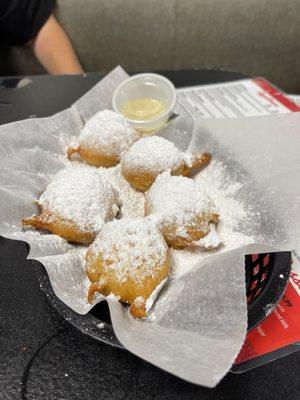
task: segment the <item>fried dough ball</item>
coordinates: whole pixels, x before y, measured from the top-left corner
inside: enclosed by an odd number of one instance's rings
[[[221,242],[216,232],[215,228],[219,218],[209,197],[201,190],[201,186],[192,179],[180,176],[172,176],[167,171],[158,176],[150,189],[146,194],[145,211],[145,215],[150,215],[159,225],[166,241],[171,247],[177,248],[188,247],[198,245],[210,249],[218,247]]]
[[[96,113],[92,118],[88,120],[81,132],[77,140],[78,142],[74,147],[70,147],[68,151],[68,157],[70,158],[73,154],[78,153],[84,161],[95,166],[110,167],[114,166],[120,162],[121,155],[128,150],[133,143],[140,138],[140,134],[130,126],[123,116],[109,110],[106,110]]]
[[[41,209],[41,213],[22,220],[21,224],[47,230],[62,237],[67,240],[81,243],[90,244],[102,227],[104,223],[114,218],[119,209],[119,201],[118,196],[111,184],[105,179],[101,175],[100,171],[88,166],[70,166],[57,173],[53,181],[48,186],[46,190],[37,202]]]
[[[86,273],[92,283],[88,292],[88,301],[92,303],[95,292],[99,292],[106,296],[113,295],[118,297],[121,302],[130,304],[130,313],[137,318],[145,318],[152,303],[151,294],[160,287],[169,274],[170,264],[168,247],[162,235],[154,222],[144,218],[124,218],[120,220],[115,220],[104,225],[94,242],[90,247],[86,255]]]
[[[122,158],[121,164],[122,168],[122,174],[131,185],[140,190],[145,191],[149,189],[159,174],[165,171],[169,171],[173,175],[188,175],[193,169],[202,168],[208,164],[211,158],[210,154],[189,154],[181,152],[173,143],[159,136],[144,137],[132,145]]]

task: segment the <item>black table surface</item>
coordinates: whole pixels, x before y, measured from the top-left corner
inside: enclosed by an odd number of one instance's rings
[[[127,352],[96,341],[78,331],[60,316],[47,300],[40,288],[34,273],[32,261],[26,260],[27,251],[25,243],[0,238],[0,400],[21,399],[47,399],[51,400],[86,399],[125,399],[129,400],[156,399],[166,400],[197,399],[225,400],[240,399],[250,400],[277,399],[300,400],[300,352],[296,353],[240,375],[229,373],[215,389],[208,389],[187,383],[155,367]],[[22,81],[20,77],[0,78],[0,124],[23,119],[34,115],[39,117],[50,115],[67,107],[101,79],[104,74],[96,73],[83,76],[34,76]],[[192,70],[188,71],[162,72],[178,86],[182,86],[227,81],[243,78],[243,75],[221,71]]]

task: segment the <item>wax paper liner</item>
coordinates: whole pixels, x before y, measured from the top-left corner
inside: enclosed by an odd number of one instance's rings
[[[109,304],[113,327],[120,342],[131,352],[161,368],[189,381],[213,388],[229,370],[244,341],[247,324],[247,311],[245,293],[244,255],[251,252],[299,249],[299,217],[300,187],[299,182],[300,114],[294,114],[255,118],[222,120],[203,119],[195,121],[179,117],[166,126],[160,134],[171,140],[183,150],[200,151],[204,149],[211,151],[214,159],[222,161],[228,170],[241,184],[235,195],[239,201],[249,205],[256,216],[251,226],[240,226],[241,232],[252,235],[254,243],[249,247],[243,245],[229,251],[223,250],[198,261],[184,274],[169,280],[162,290],[154,307],[155,321],[139,321],[131,318],[126,308],[119,303],[109,299]],[[25,241],[30,244],[30,257],[39,260],[45,266],[55,293],[62,301],[79,314],[86,314],[92,308],[86,301],[87,282],[84,270],[85,247],[72,245],[57,236],[29,230],[23,230],[19,221],[37,211],[33,202],[44,190],[55,174],[68,163],[65,157],[66,147],[74,135],[78,135],[85,121],[101,109],[110,108],[113,91],[128,76],[119,66],[69,109],[48,118],[25,120],[0,127],[0,234],[5,237]]]

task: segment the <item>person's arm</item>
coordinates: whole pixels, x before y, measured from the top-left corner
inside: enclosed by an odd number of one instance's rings
[[[27,43],[33,50],[38,60],[50,74],[80,74],[84,72],[82,68],[68,36],[52,14],[41,28],[36,36]]]

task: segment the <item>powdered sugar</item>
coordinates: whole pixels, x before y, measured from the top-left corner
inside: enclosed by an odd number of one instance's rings
[[[195,180],[201,187],[203,191],[208,192],[219,214],[219,221],[216,229],[219,237],[222,241],[222,245],[217,250],[208,250],[198,247],[182,250],[171,250],[172,257],[173,275],[176,276],[186,273],[204,258],[220,252],[234,249],[250,243],[254,241],[254,237],[245,231],[245,227],[249,226],[251,230],[255,223],[255,216],[250,209],[247,209],[246,205],[234,198],[236,192],[241,188],[242,184],[233,180],[229,175],[224,165],[220,161],[213,160],[209,166],[195,176]],[[200,240],[205,241],[206,237]]]
[[[233,180],[228,174],[225,167],[220,161],[212,160],[210,164],[202,171],[195,176],[195,181],[198,183],[202,190],[208,193],[217,208],[220,212],[221,221],[227,225],[229,225],[233,228],[237,228],[241,221],[244,225],[249,216],[249,211],[247,212],[244,205],[233,197],[234,195],[241,186],[242,184]]]
[[[117,296],[112,293],[110,293],[107,297],[106,295],[106,300],[108,301],[115,302],[119,302],[120,298],[120,296]]]
[[[145,170],[155,173],[159,173],[163,171],[170,170],[184,163],[183,152],[182,154],[173,143],[159,136],[150,136],[141,139],[132,145],[132,146],[125,154],[122,159],[122,165],[124,169]]]
[[[101,169],[103,176],[105,176],[114,187],[118,193],[119,197],[121,203],[119,217],[144,217],[144,208],[145,198],[144,193],[137,190],[131,186],[123,176],[121,172],[121,168],[120,164],[117,166],[109,169],[103,168]]]
[[[124,117],[110,110],[105,110],[97,113],[91,118],[87,122],[80,134],[79,139],[79,144],[83,146],[101,150],[101,152],[114,156],[119,157],[137,140],[138,140],[140,136],[128,123]]]
[[[251,242],[253,238],[241,232],[240,225],[247,222],[251,224],[252,215],[243,204],[235,199],[234,195],[241,185],[230,178],[223,164],[213,160],[209,166],[199,173],[192,179],[175,176],[171,178],[176,180],[176,196],[168,197],[168,185],[166,176],[170,179],[170,173],[162,173],[156,180],[160,182],[161,196],[155,205],[165,217],[171,217],[178,221],[184,222],[186,217],[201,209],[207,211],[217,211],[221,217],[217,229],[211,224],[209,234],[197,243],[202,247],[180,250],[171,249],[172,261],[172,276],[176,277],[187,272],[204,258],[216,253],[236,248]],[[63,179],[66,188],[59,192],[60,204],[55,203],[55,210],[61,209],[64,216],[70,212],[79,213],[83,210],[80,216],[76,215],[81,226],[91,226],[91,219],[86,211],[90,211],[90,201],[98,196],[90,195],[99,189],[94,184],[95,175],[100,176],[102,184],[115,187],[114,196],[118,193],[121,210],[119,215],[122,219],[117,223],[121,223],[123,228],[117,225],[108,228],[117,221],[106,224],[102,231],[108,229],[109,244],[117,243],[117,247],[120,252],[122,261],[127,260],[127,264],[120,261],[113,263],[111,267],[119,273],[117,275],[122,282],[128,275],[137,277],[136,273],[140,260],[147,260],[145,273],[153,274],[153,260],[158,260],[160,255],[167,251],[166,245],[160,234],[153,228],[156,233],[149,236],[155,239],[152,248],[147,247],[147,240],[141,241],[141,235],[134,235],[137,245],[133,248],[128,245],[131,235],[124,229],[128,227],[126,217],[139,217],[144,215],[144,194],[134,189],[121,175],[121,165],[111,168],[96,168],[72,162],[73,169],[77,167],[85,171],[89,171],[89,179],[83,177],[84,173],[70,181],[68,174]],[[71,187],[76,188],[73,195],[73,201],[66,207],[64,202]],[[46,192],[52,192],[51,183],[47,190],[40,200],[46,202],[55,200]],[[186,164],[192,160],[192,156],[181,153],[175,147]],[[178,232],[182,237],[186,233],[183,225],[178,225]],[[105,249],[107,257],[110,257],[110,245],[106,244]],[[178,215],[178,207],[181,203],[184,217]],[[208,249],[219,244],[221,238],[223,244],[216,250]],[[152,222],[146,219],[137,218],[142,221],[155,225],[155,217]],[[98,227],[103,224],[103,216],[98,212],[101,222]],[[155,190],[155,186],[152,186],[147,195]],[[61,171],[55,178],[56,182],[60,175],[65,173]],[[92,246],[100,246],[99,239]],[[195,186],[197,186],[197,195],[193,194]],[[86,205],[82,206],[83,198],[86,198]],[[156,295],[161,288],[160,284],[155,293]],[[191,202],[193,211],[189,212]],[[155,254],[155,257],[151,259],[150,254]],[[150,309],[150,298],[147,303]]]
[[[195,244],[196,245],[200,246],[206,249],[214,249],[218,247],[219,247],[222,242],[220,237],[218,233],[217,234],[216,226],[213,224],[209,224],[209,231],[207,235],[197,241]]]
[[[163,215],[163,218],[178,222],[180,226],[190,219],[190,215],[197,213],[206,213],[214,211],[213,205],[206,191],[201,189],[201,187],[192,179],[181,176],[171,176],[169,172],[164,172],[158,176],[152,186],[146,194],[147,210],[152,213]]]
[[[182,153],[181,152],[182,156],[184,162],[187,167],[191,168],[193,167],[194,159],[194,155],[189,153]]]
[[[101,253],[104,261],[105,267],[115,273],[117,279],[123,282],[129,277],[134,280],[137,284],[142,283],[141,276],[144,277],[150,276],[155,278],[157,267],[163,264],[166,260],[168,248],[161,234],[154,223],[148,219],[144,218],[124,218],[120,220],[115,220],[106,224],[101,230],[95,241],[92,245],[91,250],[97,255]]]
[[[56,174],[53,182],[49,184],[46,190],[39,199],[39,204],[45,209],[55,213],[65,219],[73,222],[78,225],[80,229],[87,231],[98,232],[105,222],[113,218],[117,213],[119,209],[119,200],[116,191],[108,181],[102,177],[100,172],[96,169],[89,167],[74,165],[70,165]]]
[[[146,194],[146,204],[147,214],[153,214],[158,217],[159,222],[164,225],[173,225],[177,227],[176,234],[182,237],[188,237],[185,230],[186,226],[192,224],[195,217],[207,214],[211,214],[216,211],[213,204],[206,191],[204,190],[192,179],[180,176],[171,176],[169,172],[165,172],[158,176],[155,182]],[[216,233],[213,238],[211,234],[205,241],[197,243],[205,245],[205,247],[212,247],[216,242]],[[203,221],[203,230],[209,232],[210,228]],[[209,242],[210,237],[213,241]]]
[[[145,198],[144,193],[137,190],[129,184],[123,176],[121,172],[121,166],[119,163],[117,166],[109,168],[91,166],[77,161],[72,161],[72,165],[80,167],[89,168],[96,171],[105,179],[112,185],[118,195],[119,201],[119,209],[118,218],[125,217],[144,217],[144,208]]]

